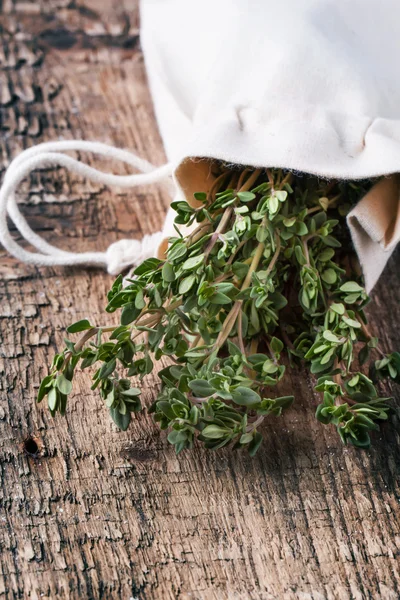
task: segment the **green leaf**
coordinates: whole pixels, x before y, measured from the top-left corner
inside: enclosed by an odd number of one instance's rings
[[[353,281],[349,281],[340,286],[340,290],[347,293],[361,292],[365,291],[364,290],[360,285]]]
[[[101,379],[105,379],[109,377],[114,371],[116,367],[116,359],[114,358],[109,361],[103,364],[100,370],[99,374],[99,378]]]
[[[294,400],[294,396],[283,396],[275,399],[275,405],[279,406],[281,408],[287,408],[291,406],[293,404]]]
[[[123,431],[126,431],[128,427],[131,420],[131,416],[130,412],[126,412],[125,414],[121,414],[119,411],[118,407],[111,407],[109,410],[110,415],[112,419],[117,426],[117,427]]]
[[[345,311],[345,308],[343,304],[341,303],[332,303],[330,307],[331,311],[332,310],[339,315],[343,315]]]
[[[182,268],[184,270],[193,270],[198,268],[204,261],[204,254],[200,254],[200,255],[192,257],[188,259],[183,263]]]
[[[250,443],[253,439],[253,437],[252,433],[246,433],[241,435],[239,442],[242,446],[243,445]]]
[[[228,434],[229,434],[229,430],[225,428],[220,427],[216,425],[208,425],[201,431],[201,435],[206,438],[211,439],[218,439],[224,437]]]
[[[194,284],[196,280],[196,276],[194,275],[190,275],[184,279],[180,282],[179,289],[179,294],[182,295],[186,294],[190,291]]]
[[[153,271],[159,266],[161,262],[160,259],[154,258],[149,258],[146,260],[137,267],[134,271],[134,275],[138,276],[142,276],[143,275]]]
[[[335,251],[331,248],[327,248],[325,249],[319,253],[317,259],[322,262],[326,262],[330,260],[334,257],[335,253]]]
[[[348,386],[350,387],[354,387],[359,381],[359,374],[356,374],[355,376],[348,381]]]
[[[168,435],[167,439],[168,439],[169,443],[173,444],[177,444],[186,440],[187,439],[187,435],[185,431],[184,431],[173,429]]]
[[[164,281],[168,283],[173,282],[175,279],[175,274],[174,269],[170,263],[169,262],[165,262],[162,269],[162,276]]]
[[[345,296],[344,301],[347,304],[354,304],[359,298],[359,293],[357,292],[355,293],[349,294]]]
[[[175,262],[184,257],[187,253],[187,249],[186,245],[183,241],[179,241],[181,242],[175,243],[169,248],[167,252],[169,262],[170,261]]]
[[[265,240],[267,239],[268,235],[268,229],[265,227],[261,227],[260,225],[257,230],[256,237],[257,241],[261,243],[266,241]]]
[[[239,262],[235,262],[232,266],[232,270],[235,275],[239,279],[243,279],[245,278],[247,274],[249,269],[249,265]]]
[[[337,248],[341,247],[341,244],[337,239],[330,235],[326,235],[326,236],[321,238],[322,242],[326,245],[330,247]]]
[[[306,265],[307,261],[301,246],[297,245],[294,250],[296,258],[299,264],[302,266]]]
[[[251,389],[243,386],[238,386],[232,393],[232,398],[235,404],[242,406],[254,406],[261,402],[261,398],[258,393]]]
[[[75,354],[75,344],[71,341],[65,338],[64,341],[65,344],[68,350],[73,354]]]
[[[335,349],[333,348],[331,348],[331,349],[324,353],[324,354],[320,359],[320,363],[321,365],[325,365],[329,363],[332,358],[334,354]]]
[[[67,379],[66,378],[63,374],[59,374],[56,379],[56,385],[59,391],[63,394],[67,395],[71,393],[72,389],[72,382]]]
[[[207,200],[207,194],[204,192],[195,192],[193,195],[194,198],[199,201],[204,202]]]
[[[288,194],[286,191],[280,190],[282,191],[277,191],[275,192],[275,196],[281,203],[286,201]]]
[[[256,196],[254,193],[247,191],[243,191],[245,192],[238,192],[237,195],[240,201],[245,203],[250,202],[256,198]]]
[[[266,361],[265,362],[263,366],[263,373],[269,374],[273,374],[277,372],[278,370],[278,366],[270,359]]]
[[[189,381],[188,385],[193,392],[196,397],[202,398],[210,396],[215,393],[215,389],[207,380],[201,379],[196,379],[192,381]]]
[[[115,398],[115,389],[113,388],[109,393],[106,398],[105,403],[108,408],[109,408],[114,404]]]
[[[59,399],[57,408],[59,412],[62,416],[65,416],[67,404],[67,401],[68,399],[66,395],[60,393],[59,395]]]
[[[367,344],[360,350],[358,357],[358,358],[360,365],[361,365],[365,364],[368,359],[370,354],[370,350]]]
[[[38,392],[37,399],[37,403],[40,403],[46,395],[51,387],[52,382],[53,378],[52,374],[47,376],[42,379]]]
[[[325,330],[323,333],[323,337],[328,341],[335,343],[339,343],[340,339],[332,332],[329,330]]]
[[[370,447],[370,437],[366,430],[360,430],[355,438],[351,437],[348,438],[348,441],[353,445],[360,448],[366,449]]]
[[[70,333],[75,333],[83,331],[91,328],[92,327],[90,323],[87,319],[83,319],[83,320],[78,321],[68,327],[67,328],[67,332]]]
[[[255,432],[253,436],[253,441],[249,444],[248,449],[249,453],[251,457],[254,457],[260,447],[261,444],[263,440],[262,436],[259,432]]]
[[[141,311],[136,307],[134,303],[129,303],[122,308],[121,319],[121,324],[125,326],[128,325],[137,319]]]
[[[175,419],[176,417],[174,412],[173,411],[169,402],[163,401],[159,401],[161,402],[157,402],[157,410],[162,412],[170,421]]]
[[[349,327],[356,328],[356,329],[361,328],[361,325],[357,320],[349,318],[350,317],[343,316],[342,319]]]
[[[324,424],[328,424],[332,421],[332,417],[331,413],[327,412],[326,407],[322,404],[321,404],[317,407],[315,415],[316,419]]]
[[[257,310],[254,303],[252,303],[250,318],[250,320],[251,324],[256,332],[258,332],[260,328],[260,323],[258,315]]]
[[[305,223],[303,222],[297,221],[294,226],[295,231],[297,235],[302,236],[307,235],[308,233],[308,229]]]
[[[192,424],[197,425],[200,415],[200,411],[198,407],[195,405],[194,404],[191,408],[189,416],[190,420]]]
[[[336,281],[337,279],[337,275],[335,270],[331,268],[328,268],[322,272],[321,277],[324,282],[330,285],[333,285]]]
[[[326,197],[320,197],[318,201],[322,208],[326,211],[328,210],[329,204],[329,199]]]
[[[275,354],[280,354],[284,347],[284,346],[283,342],[279,339],[275,337],[272,337],[271,342],[270,344],[272,349]]]
[[[277,197],[275,196],[277,195],[274,195],[269,198],[269,200],[268,205],[269,209],[272,214],[276,213],[279,207],[279,202]]]
[[[51,411],[55,411],[56,409],[58,397],[57,390],[55,387],[52,387],[49,392],[48,395],[48,406]]]
[[[232,303],[232,300],[225,294],[221,292],[216,292],[210,297],[209,301],[213,304],[219,305],[223,305]]]
[[[143,291],[141,290],[139,290],[136,295],[134,305],[135,303],[135,308],[141,311],[146,305],[146,303],[144,299]]]
[[[141,390],[137,388],[133,387],[121,392],[121,395],[131,398],[132,397],[136,397],[141,395]]]

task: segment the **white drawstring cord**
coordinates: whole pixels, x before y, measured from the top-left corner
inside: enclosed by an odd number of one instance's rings
[[[161,232],[146,236],[141,240],[120,240],[110,245],[106,252],[71,253],[57,248],[49,244],[32,230],[19,210],[15,198],[15,191],[23,179],[37,168],[60,166],[94,181],[109,186],[115,185],[124,188],[128,188],[157,182],[168,177],[172,171],[171,163],[156,168],[152,164],[130,152],[101,143],[73,140],[69,141],[47,142],[26,150],[13,160],[6,173],[0,193],[0,242],[13,256],[27,263],[42,266],[65,265],[95,265],[107,267],[108,272],[115,275],[130,265],[138,263],[155,254],[162,237]],[[71,150],[91,152],[122,161],[140,170],[143,173],[130,175],[116,175],[102,172],[71,157],[60,153]],[[10,235],[6,216],[7,212],[24,239],[38,249],[40,253],[29,252],[22,248]]]

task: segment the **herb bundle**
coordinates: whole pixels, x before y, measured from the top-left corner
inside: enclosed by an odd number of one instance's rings
[[[160,390],[150,410],[178,452],[193,445],[195,439],[214,450],[228,444],[246,448],[254,456],[262,441],[262,422],[267,416],[277,417],[293,403],[294,396],[279,396],[279,384],[287,369],[303,363],[316,379],[315,390],[321,393],[321,402],[315,410],[318,421],[335,426],[343,442],[366,448],[370,444],[369,432],[377,428],[378,421],[387,419],[389,398],[380,398],[375,382],[384,377],[400,382],[400,353],[384,354],[368,329],[364,309],[369,299],[362,284],[358,264],[350,250],[344,216],[370,186],[372,182],[335,182],[278,170],[232,168],[219,164],[209,193],[197,192],[193,200],[173,202],[177,235],[170,239],[165,260],[150,258],[135,269],[131,280],[118,277],[108,295],[107,312],[121,312],[116,327],[93,327],[87,319],[69,326],[69,334],[84,332],[78,341],[65,340],[66,348],[55,356],[49,375],[40,384],[38,402],[46,396],[51,414],[65,413],[75,369],[96,366],[92,389],[98,388],[117,426],[125,431],[133,413],[141,410],[140,389],[131,386],[131,377],[145,378],[164,355],[170,364],[159,372]],[[359,369],[370,362],[368,376]],[[180,233],[181,226],[189,226],[187,236]]]

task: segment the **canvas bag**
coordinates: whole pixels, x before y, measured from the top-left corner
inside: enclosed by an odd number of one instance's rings
[[[211,183],[209,165],[205,157],[258,167],[279,167],[339,179],[361,179],[400,172],[400,3],[396,0],[245,0],[203,0],[196,2],[181,0],[142,0],[142,42],[148,75],[158,122],[168,156],[176,165],[175,178],[179,191],[190,201],[194,191],[206,190]],[[396,175],[380,181],[348,216],[348,224],[364,273],[367,290],[372,289],[400,238],[400,181]],[[173,235],[171,212],[164,228],[165,235]]]
[[[212,0],[193,1],[181,0],[141,0],[141,39],[158,123],[170,163],[158,169],[127,152],[88,142],[66,142],[45,144],[22,153],[10,166],[0,193],[0,240],[9,251],[23,260],[37,264],[102,264],[112,273],[165,249],[163,238],[174,233],[170,210],[163,230],[142,240],[122,240],[113,244],[106,252],[72,254],[52,247],[32,232],[16,206],[15,191],[18,184],[32,169],[45,165],[61,165],[108,185],[131,186],[156,181],[173,171],[177,194],[191,200],[193,191],[204,190],[212,183],[208,161],[217,158],[231,163],[267,167],[280,167],[328,177],[353,179],[397,173],[400,169],[400,81],[398,77],[400,6],[396,0],[345,0],[338,2],[319,0]],[[351,234],[363,268],[368,291],[373,287],[400,237],[399,178],[395,174],[379,182],[348,216]],[[61,153],[71,149],[83,149],[118,158],[147,173],[143,175],[117,176],[102,173]],[[5,213],[6,209],[19,230],[41,253],[31,253],[18,247],[6,228]]]

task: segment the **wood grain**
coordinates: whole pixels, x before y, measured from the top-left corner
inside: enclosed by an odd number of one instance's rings
[[[296,407],[283,418],[266,424],[266,442],[255,459],[223,450],[213,454],[197,449],[177,457],[148,415],[142,413],[125,434],[113,427],[99,398],[89,391],[89,374],[80,375],[67,417],[53,420],[34,400],[38,384],[69,322],[89,316],[97,324],[112,322],[102,312],[111,279],[101,271],[76,269],[39,269],[22,265],[2,252],[0,258],[0,598],[96,599],[101,598],[180,600],[248,599],[351,600],[400,599],[400,490],[398,472],[400,453],[399,405],[374,439],[373,449],[365,452],[343,447],[332,430],[313,420],[316,403],[311,382],[301,373],[293,373],[286,387],[297,391]],[[3,169],[21,149],[43,140],[80,137],[129,147],[158,165],[165,160],[147,89],[138,35],[137,1],[3,0],[0,4],[0,159]],[[120,237],[139,237],[160,227],[168,202],[167,194],[155,187],[114,193],[59,170],[37,172],[21,188],[19,199],[32,226],[49,240],[65,248],[102,249]],[[393,258],[376,290],[369,314],[387,350],[398,347],[400,335],[399,275]],[[155,380],[144,388],[145,403],[152,401]],[[124,173],[123,167],[96,160],[96,164]],[[399,397],[398,389],[385,390]]]

